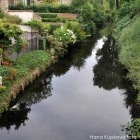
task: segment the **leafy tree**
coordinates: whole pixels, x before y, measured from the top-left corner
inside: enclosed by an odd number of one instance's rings
[[[88,2],[84,4],[81,9],[81,14],[83,22],[88,22],[92,20],[93,18],[93,9],[94,9],[92,4]]]
[[[74,7],[79,8],[80,10],[81,6],[83,6],[85,4],[87,4],[85,3],[89,1],[87,0],[72,0],[71,2],[71,6]]]

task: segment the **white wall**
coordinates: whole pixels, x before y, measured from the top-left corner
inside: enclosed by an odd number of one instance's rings
[[[27,32],[31,32],[32,31],[31,27],[23,25],[19,25],[19,27],[20,27],[22,31]]]
[[[31,11],[9,11],[8,13],[11,15],[17,15],[21,18],[23,22],[27,22],[32,19],[33,19],[33,12]]]

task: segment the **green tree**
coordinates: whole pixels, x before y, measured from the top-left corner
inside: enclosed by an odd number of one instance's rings
[[[1,19],[0,22],[0,48],[4,48],[3,49],[5,53],[5,49],[6,51],[12,43],[12,39],[15,40],[14,47],[15,51],[18,53],[20,53],[21,49],[22,51],[23,46],[27,44],[27,42],[25,41],[20,37],[23,32],[22,31],[16,24],[11,24],[6,22],[6,20]]]
[[[72,0],[71,3],[71,5],[72,7],[81,8],[81,6],[82,6],[87,2],[89,1],[87,0]]]
[[[87,22],[92,21],[93,17],[93,9],[94,9],[92,4],[88,2],[84,4],[81,8],[81,12],[82,20],[83,22]]]

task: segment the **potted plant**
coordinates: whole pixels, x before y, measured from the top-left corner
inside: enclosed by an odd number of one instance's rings
[[[7,57],[4,55],[3,58],[2,65],[7,66],[9,66],[9,62]]]

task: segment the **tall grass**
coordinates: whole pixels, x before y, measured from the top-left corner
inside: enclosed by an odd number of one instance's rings
[[[119,60],[129,71],[127,78],[128,78],[133,81],[134,85],[133,85],[135,89],[137,89],[139,92],[140,95],[140,29],[139,31],[140,23],[140,18],[138,18],[135,20],[130,24],[124,28],[122,28],[122,30],[117,38],[120,49],[119,52]],[[136,100],[140,103],[140,99]]]

